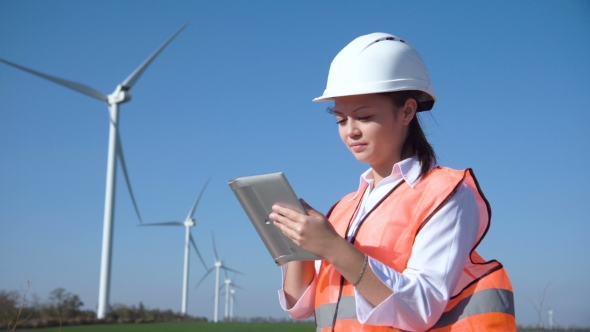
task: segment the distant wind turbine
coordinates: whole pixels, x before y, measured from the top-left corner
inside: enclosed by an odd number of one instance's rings
[[[189,259],[190,245],[191,243],[193,247],[206,270],[209,270],[203,259],[191,234],[191,228],[197,224],[193,217],[196,209],[201,198],[210,180],[210,177],[203,187],[184,222],[175,221],[154,223],[144,223],[139,226],[184,226],[186,231],[185,234],[184,266],[183,283],[182,305],[181,314],[185,315],[187,311],[188,291]]]
[[[100,279],[97,317],[101,319],[105,318],[108,310],[110,287],[112,247],[113,225],[115,201],[116,161],[120,160],[129,191],[138,217],[141,223],[141,218],[131,188],[124,160],[121,141],[118,132],[119,104],[125,103],[131,99],[130,90],[150,64],[159,54],[186,26],[186,23],[169,38],[120,84],[116,88],[114,92],[109,95],[105,95],[92,87],[79,83],[48,75],[2,59],[0,61],[16,68],[102,101],[107,102],[110,118],[109,146],[108,152],[106,186],[103,233]]]
[[[225,310],[224,321],[233,321],[233,306],[235,298],[235,292],[236,292],[235,288],[244,289],[232,282],[235,281],[227,277],[227,273],[224,269],[225,275],[224,285],[220,286],[219,290],[221,291],[220,295],[225,296]]]
[[[216,248],[215,243],[214,237],[212,237],[213,241],[214,257],[214,267],[210,268],[206,273],[199,281],[195,287],[196,289],[202,283],[211,272],[215,269],[216,271],[215,295],[214,306],[214,322],[218,322],[219,292],[220,288],[219,281],[220,268],[221,269],[239,274],[243,274],[242,273],[233,269],[226,267],[221,260],[219,260]]]
[[[228,278],[227,273],[224,269],[225,275],[225,312],[224,319],[227,321],[231,321],[232,316],[233,312],[233,302],[234,298],[235,288],[239,288],[241,289],[243,288],[239,286],[235,284],[234,284],[232,279]]]
[[[236,290],[234,288],[230,288],[230,308],[229,317],[229,321],[233,321],[233,307],[235,299],[235,294]],[[236,302],[237,304],[237,301]]]

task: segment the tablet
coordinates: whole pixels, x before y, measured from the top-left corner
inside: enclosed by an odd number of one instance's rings
[[[229,181],[228,183],[272,257],[277,265],[282,265],[290,261],[301,260],[317,260],[321,258],[299,247],[289,238],[280,231],[268,217],[272,211],[272,205],[279,204],[297,211],[306,214],[304,209],[283,173],[274,173],[242,177]]]

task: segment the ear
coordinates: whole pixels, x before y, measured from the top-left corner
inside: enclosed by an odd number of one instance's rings
[[[415,99],[413,98],[408,98],[405,103],[403,107],[400,110],[401,119],[403,124],[403,125],[407,126],[415,116],[417,109],[417,103]]]

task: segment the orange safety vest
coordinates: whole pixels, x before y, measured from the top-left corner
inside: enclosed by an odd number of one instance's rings
[[[385,196],[361,221],[356,234],[351,241],[362,252],[401,273],[405,270],[412,252],[412,248],[416,235],[437,211],[447,202],[463,183],[467,184],[474,192],[480,216],[478,237],[458,283],[442,315],[429,331],[516,331],[514,311],[513,290],[508,277],[502,265],[496,260],[486,261],[479,256],[475,250],[489,229],[491,213],[490,205],[484,196],[470,168],[462,171],[437,167],[432,170],[413,188],[403,181]],[[326,261],[321,262],[316,289],[315,304],[316,331],[389,331],[400,329],[394,326],[363,325],[357,319],[354,286],[342,277],[340,273]],[[345,236],[362,199],[362,193],[351,193],[335,205],[328,214],[328,218],[340,236]]]

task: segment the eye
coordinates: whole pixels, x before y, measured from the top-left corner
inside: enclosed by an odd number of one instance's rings
[[[370,120],[371,116],[360,116],[356,118],[358,119],[356,120],[362,121],[366,121]]]
[[[335,122],[339,125],[344,125],[346,123],[346,119],[337,119],[337,122]]]

